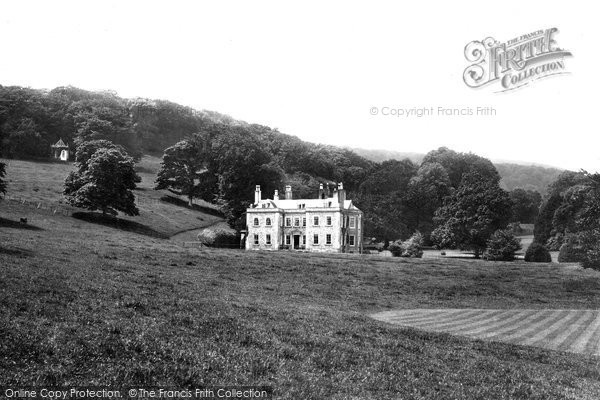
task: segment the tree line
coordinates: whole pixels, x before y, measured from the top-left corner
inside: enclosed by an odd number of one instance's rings
[[[62,87],[47,91],[16,87],[0,87],[0,153],[6,157],[22,158],[47,156],[52,143],[60,137],[74,146],[77,171],[67,178],[65,193],[75,205],[86,206],[86,198],[95,198],[96,209],[109,214],[119,211],[135,215],[135,208],[126,205],[137,178],[127,169],[144,154],[164,155],[155,186],[187,197],[190,204],[195,197],[219,204],[232,227],[243,229],[245,211],[251,201],[254,185],[260,185],[267,194],[291,184],[296,197],[315,197],[319,182],[335,187],[338,182],[343,182],[352,199],[365,215],[365,236],[386,242],[405,239],[420,231],[426,244],[471,248],[477,255],[483,252],[494,232],[505,228],[511,222],[534,223],[543,196],[534,190],[517,188],[509,192],[501,189],[499,171],[489,160],[471,153],[462,153],[443,148],[431,151],[418,163],[406,159],[373,162],[348,149],[306,142],[265,126],[245,123],[214,112],[198,111],[169,102],[144,99],[123,99],[111,92],[90,92],[71,87]],[[112,170],[107,176],[124,175],[120,184],[124,194],[112,193],[122,202],[114,208],[98,200],[111,192],[98,190],[106,180],[95,173],[118,159],[123,171]]]

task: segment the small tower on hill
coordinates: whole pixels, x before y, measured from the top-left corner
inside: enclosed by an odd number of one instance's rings
[[[60,138],[58,142],[55,144],[51,146],[53,150],[54,154],[54,158],[63,161],[68,161],[69,157],[69,149],[68,144],[67,146],[61,138]]]

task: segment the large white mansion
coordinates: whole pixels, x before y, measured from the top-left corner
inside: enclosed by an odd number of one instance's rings
[[[312,251],[317,252],[362,252],[363,213],[346,198],[346,192],[341,182],[330,197],[321,183],[317,199],[293,199],[291,186],[286,186],[285,193],[285,199],[280,199],[277,189],[272,199],[262,199],[260,186],[256,186],[254,203],[247,210],[247,235],[245,246],[246,250],[278,250],[283,249]]]

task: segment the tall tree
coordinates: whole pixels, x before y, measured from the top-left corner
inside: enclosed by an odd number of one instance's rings
[[[475,172],[485,178],[497,182],[501,181],[497,170],[491,161],[475,154],[469,153],[462,153],[454,151],[445,147],[441,147],[428,153],[423,160],[422,165],[429,163],[436,162],[443,166],[447,171],[452,187],[457,188],[462,181],[463,175],[470,172]]]
[[[539,208],[542,201],[542,198],[539,192],[532,190],[527,190],[519,188],[510,191],[510,196],[513,203],[511,222],[534,223],[539,211]]]
[[[512,203],[507,192],[500,188],[498,184],[475,172],[470,172],[464,176],[458,189],[450,196],[446,200],[443,206],[437,211],[435,220],[437,227],[432,233],[432,240],[438,246],[444,248],[457,248],[465,250],[472,250],[477,259],[485,249],[489,238],[496,230],[505,228],[509,222]]]
[[[231,226],[237,229],[242,229],[245,224],[243,216],[247,208],[252,202],[252,195],[255,185],[260,185],[264,193],[272,193],[276,189],[280,189],[282,185],[282,178],[284,174],[281,168],[274,163],[270,154],[259,141],[250,140],[247,129],[243,126],[233,127],[219,124],[214,128],[220,131],[213,139],[209,166],[209,170],[216,174],[218,181],[217,185],[218,191],[218,202],[221,206],[226,217]]]
[[[438,163],[426,163],[421,166],[414,177],[409,182],[405,195],[405,202],[416,225],[414,229],[423,233],[427,236],[431,233],[433,222],[433,217],[436,210],[441,207],[445,198],[450,194],[452,189],[448,174],[444,167]]]
[[[208,146],[199,135],[193,138],[181,141],[166,149],[164,153],[162,163],[156,179],[156,190],[167,189],[178,195],[183,195],[187,196],[189,206],[192,207],[194,198],[200,197],[209,200],[213,200],[208,197],[214,193],[213,189],[216,182],[215,175],[208,170]]]
[[[78,170],[70,173],[65,181],[64,194],[68,203],[76,207],[85,208],[93,211],[100,210],[104,214],[117,215],[119,211],[131,216],[139,215],[139,211],[135,204],[135,197],[132,192],[140,180],[134,170],[134,161],[129,155],[117,146],[98,148],[86,161],[81,157],[78,163]]]

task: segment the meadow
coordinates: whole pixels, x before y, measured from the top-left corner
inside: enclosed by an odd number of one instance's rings
[[[155,198],[134,221],[162,235],[148,235],[145,231],[98,224],[69,216],[43,213],[20,203],[0,200],[0,385],[68,385],[196,387],[202,385],[256,384],[272,386],[278,399],[600,399],[600,358],[525,346],[470,339],[391,325],[371,318],[372,314],[387,310],[416,308],[573,309],[600,309],[600,273],[571,266],[517,262],[503,263],[456,259],[430,259],[414,260],[353,255],[327,255],[285,252],[271,253],[184,247],[171,236],[221,220],[203,208],[189,209],[176,202],[160,200],[166,194],[150,190],[151,165],[143,175],[145,188],[135,194]],[[15,161],[8,170],[11,195],[36,194],[46,201],[58,201],[56,184],[68,168],[53,164],[34,182],[32,165]],[[21,216],[29,216],[29,224],[18,223]],[[14,165],[24,165],[18,174]]]

